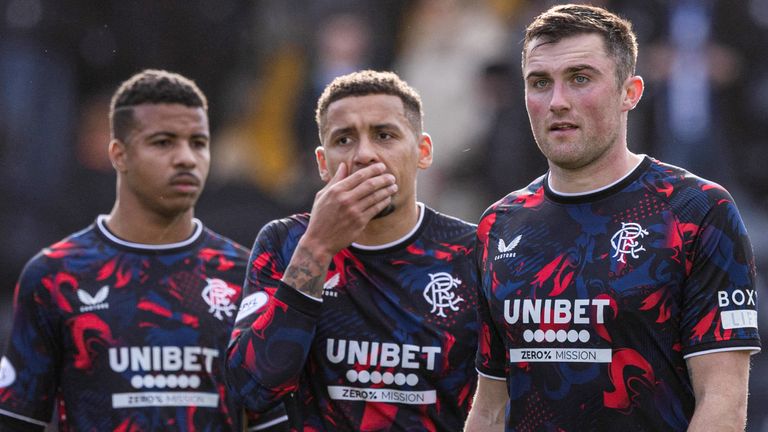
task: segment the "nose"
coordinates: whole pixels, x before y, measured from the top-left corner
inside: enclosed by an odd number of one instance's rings
[[[555,112],[561,112],[569,109],[570,105],[569,101],[568,96],[567,88],[565,84],[561,82],[555,82],[552,87],[550,103],[550,111]]]
[[[357,165],[366,166],[376,162],[378,162],[378,155],[376,151],[375,145],[369,136],[362,136],[357,146],[354,156],[353,162]]]
[[[193,145],[189,140],[183,140],[177,147],[174,153],[174,165],[186,168],[195,168],[197,161]]]

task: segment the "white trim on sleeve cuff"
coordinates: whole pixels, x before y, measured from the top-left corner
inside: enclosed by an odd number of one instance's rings
[[[710,354],[719,352],[740,351],[746,351],[744,350],[752,351],[750,355],[755,355],[761,351],[761,347],[751,346],[739,346],[737,347],[730,347],[720,348],[691,353],[683,356],[685,357],[682,358],[686,359],[697,356],[702,355]]]
[[[506,381],[506,377],[499,377],[491,375],[486,374],[482,372],[476,368],[477,373],[482,376],[489,379],[500,381]]]

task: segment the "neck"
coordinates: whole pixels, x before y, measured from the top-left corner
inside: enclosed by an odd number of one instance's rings
[[[420,212],[419,206],[414,201],[402,208],[398,208],[390,214],[384,217],[378,219],[374,219],[369,222],[355,243],[367,246],[376,246],[386,244],[397,240],[403,237],[413,229],[419,220]]]
[[[549,183],[552,188],[562,193],[581,193],[599,189],[620,179],[626,175],[642,160],[642,156],[633,153],[624,147],[615,156],[603,157],[583,167],[575,169],[569,169],[550,164]]]
[[[181,242],[189,238],[194,231],[194,225],[192,221],[194,213],[192,208],[185,212],[168,217],[151,212],[131,210],[117,202],[105,221],[108,228],[117,236],[124,240],[136,243],[157,245]]]

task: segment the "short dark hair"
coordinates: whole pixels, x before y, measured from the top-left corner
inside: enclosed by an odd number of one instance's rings
[[[411,87],[395,73],[386,71],[363,70],[335,78],[324,90],[318,101],[316,112],[316,120],[321,137],[324,123],[324,118],[330,104],[338,100],[348,97],[382,94],[397,96],[401,99],[408,119],[415,133],[420,133],[423,128],[422,121],[423,117],[421,97],[416,90]]]
[[[555,6],[537,16],[526,29],[522,57],[523,66],[525,65],[527,50],[531,41],[536,38],[544,38],[551,42],[556,42],[564,38],[585,33],[594,33],[599,35],[603,38],[608,55],[614,59],[616,66],[616,74],[619,86],[629,77],[635,74],[638,48],[636,39],[631,22],[602,8],[588,5],[568,4]]]
[[[194,81],[179,74],[163,70],[147,69],[134,75],[120,85],[112,97],[109,112],[111,131],[113,139],[125,140],[133,122],[133,107],[144,104],[180,104],[195,108],[199,107],[207,111],[208,106],[206,97]]]

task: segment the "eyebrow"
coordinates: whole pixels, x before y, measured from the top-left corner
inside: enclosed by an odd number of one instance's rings
[[[179,135],[175,133],[166,131],[161,131],[151,134],[145,138],[149,140],[159,137],[164,137],[177,138]],[[202,133],[196,133],[191,135],[191,138],[197,139],[201,138],[209,140],[210,139],[209,135]]]
[[[355,128],[353,127],[346,127],[344,128],[334,129],[329,132],[329,139],[332,139],[339,135],[347,134],[355,130]]]
[[[383,123],[381,124],[376,124],[372,126],[372,129],[378,131],[386,129],[391,129],[398,130],[402,129],[396,124],[392,123]]]
[[[566,74],[571,74],[583,71],[588,71],[592,72],[596,74],[601,74],[601,71],[592,66],[588,64],[579,64],[566,68],[565,71]],[[547,72],[541,71],[537,71],[535,70],[530,72],[526,75],[526,79],[538,77],[543,77],[551,75]]]

